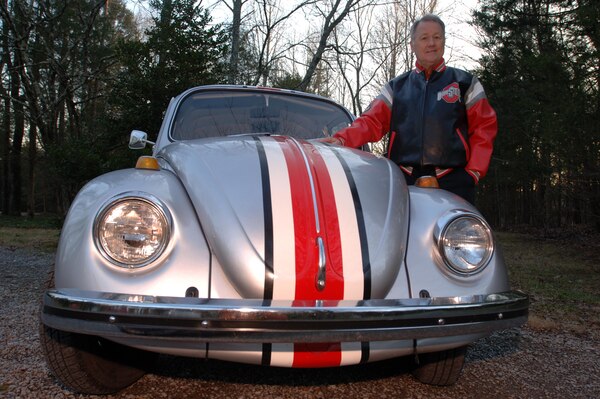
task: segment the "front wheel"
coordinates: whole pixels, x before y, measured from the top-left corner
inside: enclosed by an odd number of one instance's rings
[[[456,348],[438,352],[419,354],[417,358],[415,367],[413,374],[415,378],[424,383],[432,385],[445,386],[454,384],[458,380],[465,362],[465,357],[467,346]]]
[[[79,393],[92,394],[108,394],[117,392],[132,384],[144,375],[144,369],[153,359],[155,354],[124,346],[99,337],[73,333],[57,330],[40,323],[40,339],[47,363],[53,374],[68,388]]]

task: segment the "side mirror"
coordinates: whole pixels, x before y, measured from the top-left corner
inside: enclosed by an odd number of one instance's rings
[[[137,130],[133,130],[130,135],[129,146],[130,149],[141,149],[145,148],[146,144],[150,144],[154,145],[155,143],[151,141],[147,140],[147,133]]]

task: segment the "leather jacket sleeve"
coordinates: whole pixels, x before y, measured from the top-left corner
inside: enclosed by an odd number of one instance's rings
[[[496,114],[486,98],[482,98],[467,109],[467,115],[469,130],[469,144],[471,152],[470,158],[466,166],[466,170],[477,172],[479,178],[484,177],[487,173],[493,149],[493,143],[497,133],[497,121]]]
[[[391,108],[382,100],[377,98],[372,101],[367,110],[348,127],[337,132],[334,136],[342,141],[343,145],[348,147],[357,148],[369,142],[377,142],[389,131],[391,115]]]

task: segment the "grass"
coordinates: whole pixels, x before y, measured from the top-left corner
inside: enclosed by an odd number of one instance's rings
[[[43,215],[32,218],[0,215],[0,246],[12,248],[30,248],[46,252],[54,252],[56,249],[62,223],[62,219],[55,216],[49,216]]]
[[[546,329],[565,328],[574,332],[585,332],[600,333],[600,267],[598,254],[600,249],[598,237],[593,237],[586,242],[583,237],[563,239],[548,239],[530,235],[511,233],[498,233],[497,237],[501,244],[509,271],[510,280],[513,287],[527,292],[531,297],[529,325],[533,328]]]
[[[21,216],[14,216],[0,215],[0,228],[10,227],[15,228],[22,228],[26,229],[30,228],[53,229],[60,229],[62,225],[63,221],[62,217],[50,214],[37,214],[33,217]]]
[[[600,236],[559,239],[550,239],[528,234],[497,232],[496,236],[503,250],[509,273],[512,288],[522,290],[531,296],[529,325],[533,328],[542,329],[567,329],[574,332],[590,332],[600,334],[600,266],[598,253],[600,253]],[[0,215],[0,246],[23,248],[31,248],[51,253],[56,249],[62,221],[55,217],[15,218]]]

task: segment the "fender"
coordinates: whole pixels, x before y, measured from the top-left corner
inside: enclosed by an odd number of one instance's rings
[[[177,177],[169,171],[163,169],[158,171],[148,170],[126,169],[108,173],[92,180],[80,191],[73,202],[64,223],[56,256],[55,284],[57,288],[68,288],[77,287],[94,291],[129,292],[143,292],[150,295],[162,295],[185,296],[186,288],[193,286],[198,289],[200,296],[207,297],[209,292],[207,277],[209,275],[210,253],[192,205],[186,192]],[[96,248],[93,231],[94,219],[105,204],[109,203],[111,199],[125,193],[145,193],[154,197],[165,204],[171,213],[173,224],[171,241],[165,252],[148,271],[122,272],[114,270]]]

